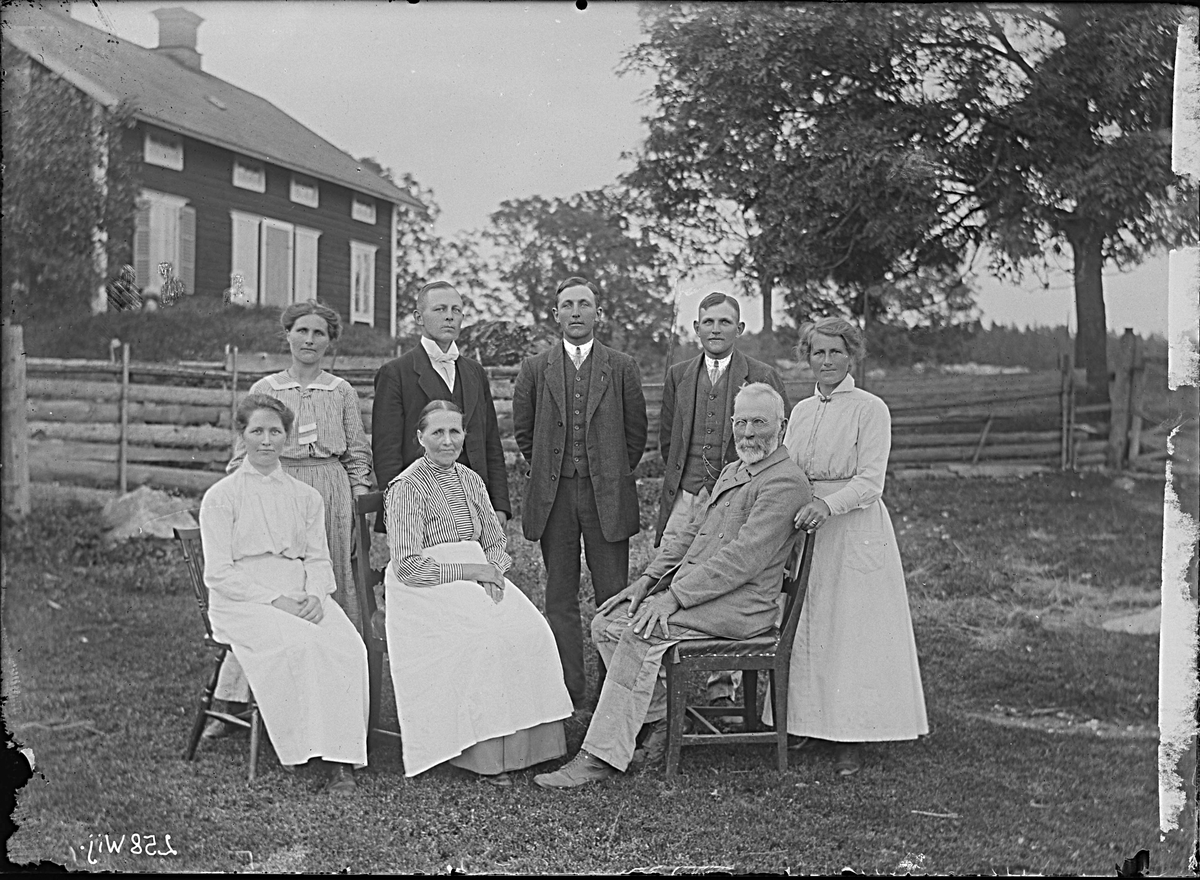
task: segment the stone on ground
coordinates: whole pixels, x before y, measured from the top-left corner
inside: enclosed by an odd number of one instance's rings
[[[106,503],[102,513],[102,521],[106,528],[105,540],[111,542],[122,541],[134,537],[152,537],[172,539],[174,528],[195,528],[198,524],[191,511],[195,509],[196,501],[172,496],[165,492],[144,486]]]

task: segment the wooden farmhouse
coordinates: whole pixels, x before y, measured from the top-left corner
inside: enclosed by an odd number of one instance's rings
[[[108,230],[108,235],[131,235],[137,283],[149,292],[162,286],[159,265],[169,262],[187,293],[215,297],[240,288],[243,303],[278,306],[318,296],[349,320],[395,332],[395,212],[424,209],[415,199],[266,100],[205,72],[196,46],[201,17],[182,7],[158,9],[159,46],[149,49],[72,19],[63,7],[5,4],[3,19],[5,77],[27,75],[33,66],[63,79],[105,108],[131,107],[137,126],[128,131],[129,145],[140,157],[141,200],[132,231]]]

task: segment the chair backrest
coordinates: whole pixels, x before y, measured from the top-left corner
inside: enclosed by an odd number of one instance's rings
[[[182,549],[193,591],[208,637],[213,638],[212,629],[208,614],[209,608],[209,599],[208,590],[203,577],[203,560],[200,528],[174,528],[174,535]]]
[[[794,547],[784,579],[782,591],[787,595],[782,623],[780,631],[779,651],[789,656],[808,587],[816,535],[813,533],[801,531],[795,541]]]
[[[357,550],[354,561],[354,578],[365,640],[384,641],[384,633],[376,633],[374,616],[377,609],[374,587],[383,581],[383,572],[372,569],[370,562],[372,531],[371,524],[375,514],[380,514],[384,509],[384,492],[371,492],[355,497],[354,506],[357,523]]]

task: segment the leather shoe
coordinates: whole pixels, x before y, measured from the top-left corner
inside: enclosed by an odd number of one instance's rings
[[[642,765],[654,764],[662,761],[666,753],[668,737],[668,728],[666,719],[651,723],[649,731],[641,746],[635,750],[631,759],[631,764]]]
[[[334,767],[329,780],[326,784],[325,791],[332,794],[353,794],[357,787],[352,770],[349,765],[337,762]]]
[[[486,775],[480,774],[480,779],[486,783],[496,787],[507,788],[513,786],[513,782],[510,776],[506,771],[501,773],[492,775]]]
[[[859,772],[861,768],[860,757],[857,744],[851,743],[841,743],[835,748],[834,757],[834,769],[838,776],[845,778],[853,775]]]
[[[618,770],[605,762],[581,749],[571,761],[555,772],[536,775],[533,780],[539,787],[554,789],[568,789],[607,779],[618,774]]]

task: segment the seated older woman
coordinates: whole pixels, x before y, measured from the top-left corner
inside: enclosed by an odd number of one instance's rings
[[[480,476],[457,462],[465,438],[461,410],[452,401],[434,400],[421,411],[416,434],[426,453],[392,481],[386,495],[387,531],[391,555],[385,575],[387,642],[401,728],[405,774],[411,777],[445,761],[478,774],[493,785],[512,785],[507,772],[559,757],[566,753],[562,721],[573,713],[552,631],[534,605],[503,576],[512,561],[506,552],[506,538]]]
[[[279,761],[286,766],[301,764],[315,757],[334,764],[327,790],[346,794],[356,788],[350,766],[365,766],[368,699],[368,671],[365,644],[340,607],[330,597],[336,587],[326,536],[323,502],[318,491],[283,472],[278,459],[295,416],[283,402],[263,394],[248,394],[236,411],[236,422],[247,452],[241,467],[209,488],[201,503],[200,524],[204,555],[204,579],[210,594],[210,618],[216,638],[229,642],[248,679]]]

